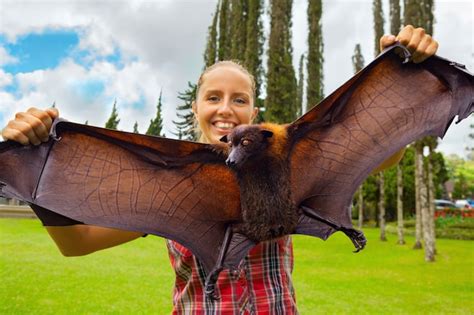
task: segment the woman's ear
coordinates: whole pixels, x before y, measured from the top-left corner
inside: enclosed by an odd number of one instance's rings
[[[253,110],[251,118],[251,122],[255,121],[254,120],[257,116],[259,112],[259,108],[257,107],[256,106]]]
[[[197,108],[196,103],[194,100],[192,103],[192,110],[194,114],[195,118],[197,118]]]

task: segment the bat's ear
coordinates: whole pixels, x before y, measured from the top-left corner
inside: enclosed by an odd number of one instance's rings
[[[261,130],[262,135],[266,138],[269,138],[273,136],[273,132],[272,131],[263,129],[264,130]]]
[[[229,142],[228,141],[227,135],[225,135],[219,139],[221,140],[220,141],[225,143]]]

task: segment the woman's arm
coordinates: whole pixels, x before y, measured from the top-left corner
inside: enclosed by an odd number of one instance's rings
[[[46,226],[47,231],[56,244],[59,249],[64,256],[80,256],[89,254],[96,251],[116,246],[143,236],[144,233],[121,230],[90,225],[72,225],[68,226]]]

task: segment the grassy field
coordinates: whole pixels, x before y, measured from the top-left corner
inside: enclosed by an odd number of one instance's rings
[[[337,233],[326,242],[315,238],[294,236],[295,265],[294,278],[299,309],[302,314],[470,314],[474,314],[474,241],[438,240],[438,253],[436,263],[424,263],[423,252],[410,249],[414,239],[407,237],[408,245],[403,246],[395,245],[396,236],[389,235],[389,242],[377,241],[378,230],[365,229],[369,242],[367,248],[359,254],[351,254],[352,244],[343,234]],[[166,314],[170,312],[173,275],[168,259],[164,240],[156,237],[148,237],[88,256],[67,258],[61,256],[52,241],[37,220],[21,219],[0,219],[0,314]]]

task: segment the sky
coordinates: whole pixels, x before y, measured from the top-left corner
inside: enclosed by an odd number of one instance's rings
[[[164,133],[169,137],[173,137],[176,106],[182,104],[176,96],[187,88],[188,81],[196,82],[203,67],[203,55],[207,33],[217,1],[194,0],[124,1],[63,1],[55,0],[42,1],[0,0],[0,128],[4,127],[17,111],[24,111],[30,107],[46,108],[55,103],[62,117],[75,122],[103,126],[110,115],[113,104],[116,99],[120,119],[119,130],[131,131],[136,120],[140,132],[145,132],[156,111],[156,104],[161,90],[163,94]],[[353,75],[351,59],[356,43],[360,43],[366,64],[372,60],[374,51],[371,1],[332,0],[323,2],[324,72],[325,95],[328,95]],[[470,71],[474,72],[474,6],[471,0],[457,1],[435,1],[435,14],[434,37],[440,44],[438,55],[466,65]],[[474,146],[468,135],[474,120],[472,116],[459,124],[451,126],[438,148],[442,153],[466,156],[465,146]],[[306,1],[296,0],[293,7],[293,55],[295,70],[301,54],[307,51]],[[269,33],[269,17],[265,16],[265,34]],[[388,22],[388,0],[383,3]],[[384,29],[389,32],[387,21]]]

